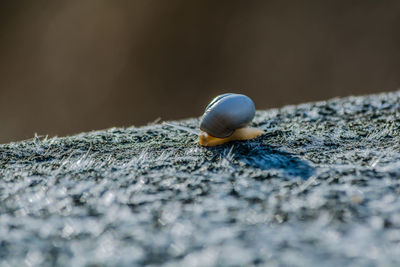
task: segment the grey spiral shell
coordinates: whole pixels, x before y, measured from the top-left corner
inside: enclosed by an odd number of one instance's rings
[[[255,106],[252,100],[246,95],[229,93],[215,97],[206,108],[205,112],[200,123],[200,129],[214,137],[223,138],[230,136],[236,128],[240,128],[251,122],[255,115]]]

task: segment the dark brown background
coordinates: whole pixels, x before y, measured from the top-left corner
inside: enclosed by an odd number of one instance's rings
[[[200,116],[206,104],[213,96],[228,91],[245,93],[253,98],[258,109],[343,96],[394,90],[400,86],[400,1],[189,1],[185,0],[153,1],[101,1],[6,1],[2,0],[0,7],[0,143],[32,137],[36,131],[39,135],[59,136],[115,126],[143,125],[160,117],[164,120]]]

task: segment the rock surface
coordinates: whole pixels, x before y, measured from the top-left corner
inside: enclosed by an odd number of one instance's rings
[[[400,266],[400,91],[391,93],[331,100],[257,112],[253,125],[263,128],[266,134],[254,140],[243,142],[235,142],[215,148],[204,148],[197,145],[198,118],[128,129],[117,128],[80,134],[75,136],[50,139],[39,137],[20,142],[0,145],[0,266],[70,266],[101,265],[140,266],[147,265],[182,266],[255,266],[259,265],[322,266]]]

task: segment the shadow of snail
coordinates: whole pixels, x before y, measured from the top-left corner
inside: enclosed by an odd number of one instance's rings
[[[236,161],[240,161],[244,163],[249,167],[264,170],[276,170],[280,172],[288,178],[300,177],[301,179],[306,180],[314,174],[315,170],[307,161],[303,160],[297,156],[292,154],[261,143],[261,145],[256,138],[255,142],[235,142],[233,147],[229,150],[229,146],[226,146],[211,148],[215,154],[215,158],[219,156],[223,153],[229,151],[233,160]]]

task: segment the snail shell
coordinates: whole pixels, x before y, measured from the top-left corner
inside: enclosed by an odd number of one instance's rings
[[[244,127],[247,124],[251,122],[255,115],[255,106],[252,100],[246,95],[229,93],[216,96],[206,108],[205,112],[201,120],[200,129],[212,136],[220,138],[225,138],[231,135],[236,129]]]

